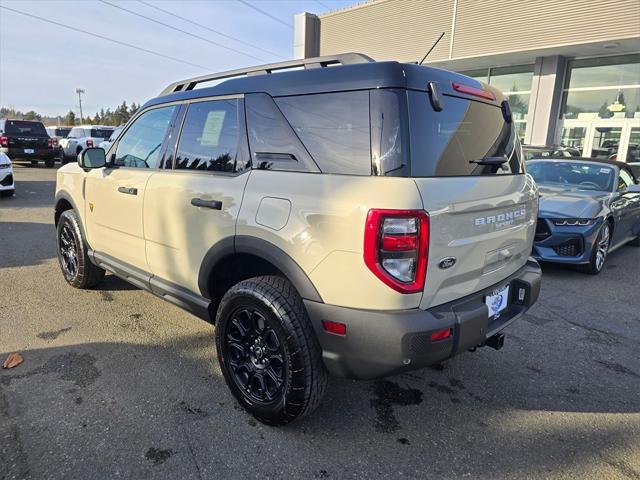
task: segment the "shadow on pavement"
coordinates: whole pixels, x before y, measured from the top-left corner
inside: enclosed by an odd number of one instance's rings
[[[572,396],[557,392],[561,386],[528,374],[504,376],[513,365],[492,362],[490,354],[463,355],[442,366],[371,383],[333,379],[323,405],[309,418],[281,429],[262,426],[240,408],[228,392],[215,361],[212,335],[206,333],[172,339],[171,344],[139,345],[127,343],[94,343],[23,351],[25,363],[10,371],[0,371],[0,450],[10,462],[0,462],[0,477],[14,478],[27,471],[35,478],[105,478],[117,475],[127,478],[198,478],[204,471],[218,478],[338,478],[350,476],[383,477],[530,477],[569,471],[600,461],[615,468],[634,472],[608,453],[633,448],[637,426],[625,418],[607,415],[607,421],[599,423],[597,413],[639,413],[640,405],[615,403],[604,389],[589,399],[576,390]]]

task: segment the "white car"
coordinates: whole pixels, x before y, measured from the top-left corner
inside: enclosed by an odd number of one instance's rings
[[[11,196],[15,193],[15,189],[13,172],[12,163],[8,156],[4,153],[0,152],[0,197],[7,197]]]
[[[119,126],[114,129],[111,135],[108,140],[101,142],[98,146],[98,147],[103,148],[106,152],[118,136],[121,131],[123,130],[124,126]]]
[[[102,142],[108,139],[112,133],[115,127],[96,125],[80,125],[82,126],[73,127],[66,138],[59,140],[59,156],[62,163],[67,163],[71,158],[75,159],[79,153],[86,148],[96,147]]]

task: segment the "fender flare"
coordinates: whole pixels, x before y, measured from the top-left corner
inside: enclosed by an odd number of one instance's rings
[[[88,242],[85,228],[84,227],[82,215],[71,195],[67,191],[61,190],[56,193],[54,199],[54,212],[57,211],[57,207],[60,201],[64,200],[70,203],[73,210],[77,211],[78,221],[84,241],[88,244]],[[57,228],[57,222],[54,217],[54,223]]]
[[[322,298],[309,278],[301,267],[284,251],[270,242],[256,237],[239,235],[234,237],[228,237],[221,240],[211,247],[205,256],[201,265],[198,277],[198,286],[203,297],[210,299],[209,284],[210,277],[215,271],[217,266],[224,258],[234,254],[251,254],[266,260],[280,270],[293,285],[303,299],[323,303]]]

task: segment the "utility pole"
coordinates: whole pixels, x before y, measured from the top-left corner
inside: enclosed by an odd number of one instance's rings
[[[78,88],[77,87],[76,92],[78,95],[79,100],[80,120],[81,125],[83,122],[83,115],[81,98],[81,94],[83,94],[85,93],[84,89]]]

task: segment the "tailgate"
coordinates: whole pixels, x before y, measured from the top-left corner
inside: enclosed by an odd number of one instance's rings
[[[428,308],[448,302],[500,283],[525,264],[531,252],[537,215],[537,189],[531,177],[525,174],[521,147],[516,134],[516,127],[507,102],[500,93],[475,82],[470,94],[442,95],[440,111],[435,109],[428,93],[408,91],[408,106],[410,121],[410,172],[421,194],[424,208],[430,215],[429,260],[421,308]],[[495,96],[495,101],[487,102],[476,94]]]
[[[537,194],[532,180],[526,175],[502,175],[490,177],[419,178],[415,180],[430,218],[429,260],[421,308],[425,309],[451,301],[491,286],[506,278],[524,265],[531,252],[537,215]],[[445,259],[455,259],[453,265],[449,267]]]

